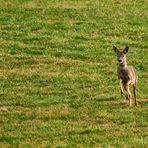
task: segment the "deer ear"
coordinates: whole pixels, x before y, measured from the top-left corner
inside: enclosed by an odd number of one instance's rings
[[[128,51],[129,47],[127,46],[126,46],[123,51],[123,52],[125,55]]]
[[[113,46],[114,51],[117,53],[118,51],[117,47]]]

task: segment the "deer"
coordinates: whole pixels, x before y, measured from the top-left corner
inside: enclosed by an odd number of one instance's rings
[[[131,106],[133,105],[132,102],[133,98],[131,97],[133,97],[131,91],[130,93],[130,88],[131,84],[133,87],[134,101],[134,105],[136,106],[137,106],[136,97],[136,89],[137,85],[138,77],[137,73],[134,67],[132,66],[128,66],[126,60],[126,55],[129,49],[129,47],[127,46],[122,50],[114,46],[113,47],[113,48],[115,52],[117,55],[117,59],[118,63],[117,72],[119,83],[121,96],[125,95],[124,94],[124,89],[126,92],[126,100],[129,100],[129,105]]]

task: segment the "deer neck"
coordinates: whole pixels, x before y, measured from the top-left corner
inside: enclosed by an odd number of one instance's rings
[[[127,67],[127,62],[125,60],[124,63],[119,63],[118,67],[119,65],[119,69],[120,68],[126,69]]]

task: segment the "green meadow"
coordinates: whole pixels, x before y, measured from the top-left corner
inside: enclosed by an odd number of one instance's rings
[[[114,0],[18,0],[1,0],[0,3],[0,147],[4,148],[11,147],[67,147],[71,147],[126,148],[146,148],[148,145],[148,0],[126,0],[122,1]],[[116,55],[113,50],[112,45],[114,45],[122,49],[128,45],[129,49],[127,60],[128,64],[134,66],[138,72],[139,77],[137,91],[137,98],[138,106],[129,107],[128,102],[120,96],[119,85],[117,77],[117,68]]]

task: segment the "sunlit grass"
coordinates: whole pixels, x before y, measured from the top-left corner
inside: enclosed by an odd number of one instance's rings
[[[0,147],[97,147],[146,147],[148,144],[147,116],[148,112],[147,106],[148,92],[147,80],[148,76],[147,27],[148,21],[147,17],[148,3],[146,0],[138,1],[127,0],[122,2],[116,0],[106,1],[95,1],[91,0],[87,1],[60,0],[26,1],[11,0],[7,1],[2,0],[0,11],[1,34],[0,41],[0,117]],[[127,45],[129,46],[129,52],[127,56],[128,63],[134,66],[138,72],[139,78],[137,91],[138,99],[138,107],[129,107],[128,102],[124,101],[120,96],[118,82],[116,74],[116,56],[113,51],[112,45],[123,48]]]

